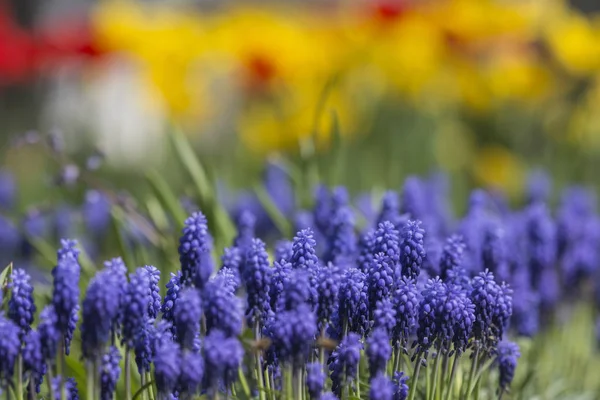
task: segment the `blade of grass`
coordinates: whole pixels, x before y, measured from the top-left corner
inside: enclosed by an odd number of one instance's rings
[[[274,203],[269,195],[265,189],[263,185],[258,184],[254,186],[254,191],[258,199],[271,219],[274,223],[277,228],[282,234],[285,237],[291,237],[292,233],[292,227],[289,221],[281,212]]]
[[[112,223],[113,231],[117,240],[121,255],[128,269],[135,267],[135,260],[131,251],[129,251],[124,234],[124,215],[122,210],[118,207],[114,207],[112,211]]]
[[[186,213],[178,199],[162,176],[158,172],[153,170],[146,175],[151,188],[166,211],[167,210],[172,215],[180,228],[182,227],[187,216]]]
[[[194,152],[191,145],[185,136],[179,131],[174,131],[170,136],[174,148],[178,158],[186,169],[193,181],[198,192],[200,205],[201,209],[207,217],[210,229],[213,233],[217,247],[225,246],[232,241],[235,235],[235,227],[228,215],[220,203],[218,203],[215,193],[214,186],[211,182],[204,168]]]

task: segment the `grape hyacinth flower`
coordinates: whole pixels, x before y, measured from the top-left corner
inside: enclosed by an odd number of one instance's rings
[[[139,373],[142,374],[151,370],[152,354],[152,343],[155,333],[154,320],[145,315],[144,323],[139,328],[135,337],[133,350],[134,350],[136,365]]]
[[[181,369],[178,388],[180,389],[180,394],[187,394],[193,396],[193,394],[197,392],[201,385],[204,374],[204,361],[201,354],[193,351],[184,351],[182,355],[181,364]]]
[[[314,197],[315,201],[312,214],[312,218],[316,227],[321,235],[325,236],[328,234],[330,225],[330,217],[332,212],[331,195],[327,187],[323,185],[319,185],[315,190]]]
[[[373,328],[382,328],[391,336],[396,325],[396,311],[392,299],[388,298],[377,302],[373,314]]]
[[[446,244],[444,245],[440,261],[440,278],[445,281],[448,277],[448,272],[457,268],[461,265],[466,246],[461,235],[452,235],[446,240]]]
[[[224,285],[226,286],[228,291],[232,293],[236,293],[240,289],[241,285],[241,280],[239,272],[226,267],[222,267],[218,272],[216,276],[223,278]]]
[[[65,392],[65,400],[79,400],[79,393],[76,382],[74,378],[68,378],[64,380]],[[54,394],[54,398],[59,399],[61,398],[61,390],[60,388],[63,381],[63,377],[57,376],[51,381],[52,390]]]
[[[103,193],[96,190],[88,190],[85,195],[85,200],[82,206],[82,215],[87,231],[91,233],[96,238],[102,238],[107,231],[111,220],[111,205],[109,199]]]
[[[0,170],[0,208],[8,210],[13,207],[16,195],[16,183],[14,177],[12,173],[6,170]]]
[[[239,248],[235,247],[224,248],[224,252],[221,258],[221,262],[222,266],[221,269],[227,268],[234,272],[238,275],[242,273],[241,268],[243,268],[242,252]]]
[[[365,274],[355,268],[351,268],[344,273],[342,279],[338,297],[339,301],[339,315],[340,321],[345,328],[344,331],[355,332],[363,335],[369,326],[368,309],[368,288]]]
[[[525,212],[527,220],[526,224],[527,234],[531,285],[535,289],[539,288],[540,277],[543,271],[553,266],[556,258],[556,232],[554,223],[546,206],[542,203],[537,203],[528,207]]]
[[[475,322],[475,306],[472,302],[467,293],[463,291],[457,294],[456,292],[459,288],[455,287],[451,287],[450,292],[457,296],[458,302],[458,311],[457,311],[452,340],[454,347],[454,351],[460,355],[465,352],[470,338],[472,334],[473,326]]]
[[[527,282],[519,282],[515,283],[515,287],[512,319],[511,324],[512,329],[520,336],[531,337],[535,336],[539,332],[540,318],[539,311],[540,299],[539,295],[530,288],[528,280]]]
[[[163,300],[162,309],[161,307],[162,315],[162,319],[169,322],[174,323],[174,311],[179,297],[179,293],[181,289],[182,285],[182,275],[180,270],[175,274],[171,273],[170,281],[166,284],[167,292]]]
[[[485,230],[482,248],[482,256],[483,266],[494,274],[499,280],[505,280],[509,278],[508,262],[506,241],[504,229],[498,224],[494,223],[489,223]]]
[[[269,160],[263,173],[263,181],[266,191],[283,215],[289,215],[295,208],[295,197],[291,180],[290,175],[284,166],[279,163]]]
[[[533,170],[529,175],[527,179],[526,190],[526,199],[529,204],[547,201],[551,193],[552,185],[551,179],[545,171],[541,170]]]
[[[330,321],[333,314],[337,306],[338,297],[340,285],[339,281],[340,277],[340,273],[335,266],[329,264],[325,267],[319,269],[317,292],[318,298],[318,303],[316,312],[320,329],[323,330]]]
[[[283,262],[275,261],[273,264],[271,275],[270,290],[269,294],[270,300],[270,308],[275,311],[281,295],[292,271],[293,271],[291,263],[284,260]]]
[[[396,323],[394,328],[392,337],[395,344],[405,348],[409,337],[417,327],[417,323],[419,316],[420,294],[414,280],[409,278],[402,278],[399,282],[396,290],[393,295],[393,303],[396,314]]]
[[[377,218],[377,225],[387,221],[391,222],[397,230],[401,229],[405,222],[405,218],[402,217],[400,213],[400,208],[398,196],[397,192],[391,191],[386,191],[383,196],[381,202],[381,210]]]
[[[194,283],[198,289],[202,289],[204,285],[208,280],[214,269],[211,253],[213,240],[209,232],[206,217],[200,212],[196,212],[187,218],[179,242],[179,256],[183,278],[183,281],[189,284]]]
[[[80,308],[78,304],[72,311],[71,314],[67,331],[65,333],[64,338],[65,354],[68,355],[70,354],[70,347],[79,319],[79,312]]]
[[[292,270],[289,275],[284,284],[283,290],[279,298],[277,306],[277,311],[290,310],[296,309],[300,304],[308,304],[313,308],[312,300],[313,296],[312,295],[313,287],[311,287],[309,272],[304,270]]]
[[[268,330],[272,344],[278,356],[278,358],[285,362],[290,362],[296,367],[303,365],[306,358],[311,347],[317,331],[316,317],[307,304],[300,304],[296,309],[278,312],[270,322]]]
[[[368,284],[369,302],[369,309],[371,310],[371,314],[374,312],[377,302],[381,301],[387,298],[393,289],[394,282],[395,268],[393,261],[389,257],[382,253],[377,253],[374,257],[368,272],[367,280]]]
[[[402,276],[404,276],[415,279],[419,277],[421,266],[426,256],[426,253],[424,245],[424,236],[425,232],[421,227],[421,222],[417,220],[415,221],[409,220],[402,230],[400,247],[401,253],[400,257],[401,271]]]
[[[194,338],[199,334],[200,326],[200,320],[202,316],[202,307],[200,295],[196,289],[192,288],[185,288],[180,294],[177,308],[175,308],[174,323],[177,341],[178,341],[184,350],[191,350],[193,347]]]
[[[390,339],[386,331],[381,328],[376,328],[371,334],[367,340],[367,346],[366,353],[369,364],[369,371],[372,378],[381,373],[385,373],[387,363],[391,357],[392,352],[392,348],[390,344]]]
[[[151,299],[148,306],[148,315],[152,318],[157,318],[158,314],[161,309],[161,300],[159,284],[160,280],[160,272],[155,266],[147,265],[143,267],[146,272],[148,276],[149,283],[149,287]]]
[[[2,336],[0,339],[0,380],[2,387],[6,388],[6,386],[12,379],[16,360],[21,348],[21,342],[19,338],[20,331],[19,326],[12,321],[0,314],[0,332],[2,332]]]
[[[494,336],[494,343],[497,343],[504,336],[504,331],[507,327],[511,316],[513,312],[513,301],[512,297],[513,291],[504,281],[499,287],[498,296],[495,303],[494,312],[492,319],[492,333]]]
[[[513,379],[517,364],[517,361],[520,356],[519,346],[516,343],[507,341],[502,341],[498,344],[497,353],[498,367],[500,372],[499,383],[500,391],[503,392],[507,390]]]
[[[351,382],[356,378],[360,357],[361,349],[364,347],[360,341],[360,336],[355,333],[349,333],[334,350],[328,361],[331,374],[332,384],[332,391],[340,398],[344,383]]]
[[[293,253],[293,242],[288,240],[278,240],[275,245],[274,257],[276,262],[282,263],[291,260]]]
[[[411,219],[422,219],[426,212],[425,208],[427,203],[426,201],[425,184],[421,179],[415,176],[410,176],[405,180],[401,195],[401,200],[402,206],[400,211],[404,214],[408,214]]]
[[[323,370],[323,367],[320,363],[316,362],[314,363],[306,364],[306,386],[311,400],[319,400],[325,384],[326,376]]]
[[[270,288],[272,271],[269,265],[268,255],[265,248],[265,244],[259,239],[253,239],[252,245],[245,258],[245,265],[243,273],[243,278],[247,291],[248,313],[256,323],[260,323],[266,317],[270,310],[270,303],[269,292]]]
[[[409,388],[406,383],[409,377],[402,372],[395,372],[393,378],[393,382],[395,387],[394,394],[394,400],[406,400],[408,396]]]
[[[221,276],[217,276],[207,283],[203,295],[204,310],[206,321],[206,329],[208,334],[215,329],[222,331],[227,336],[237,336],[241,333],[244,313],[242,300],[236,296],[228,287],[226,277]]]
[[[148,275],[143,268],[139,268],[129,276],[130,280],[127,287],[122,306],[122,342],[129,348],[133,348],[139,329],[143,326],[144,320],[147,314],[148,307],[151,297]]]
[[[213,394],[217,391],[219,382],[221,382],[227,387],[233,383],[244,354],[243,347],[237,338],[233,337],[226,337],[221,331],[215,330],[205,338],[203,353],[205,365],[205,374],[208,387],[208,393]]]
[[[81,327],[82,355],[86,358],[93,358],[99,356],[105,344],[109,340],[114,321],[118,316],[120,304],[120,289],[118,285],[117,279],[110,270],[106,269],[97,273],[95,277],[91,280],[82,304],[82,312],[83,320]]]
[[[370,400],[394,400],[395,387],[388,377],[383,374],[379,374],[371,377],[369,396]]]
[[[20,337],[22,341],[24,337],[31,329],[31,325],[33,322],[36,309],[33,297],[33,288],[30,283],[31,277],[22,269],[15,269],[11,275],[11,281],[8,286],[11,292],[11,297],[8,303],[8,317],[18,325],[20,330]]]
[[[57,325],[57,317],[53,305],[49,305],[44,308],[40,314],[40,322],[38,328],[41,342],[43,358],[50,363],[54,363],[60,338],[60,334],[56,327]]]
[[[111,346],[108,350],[102,357],[102,361],[100,375],[100,383],[101,387],[100,396],[101,400],[112,400],[114,395],[121,371],[120,365],[121,355],[119,351],[115,346]]]
[[[474,277],[472,283],[473,288],[470,295],[472,301],[475,306],[475,314],[476,318],[474,328],[474,338],[481,341],[487,340],[492,328],[492,320],[496,311],[496,303],[501,290],[499,285],[495,282],[493,274],[489,271],[485,271]]]
[[[396,265],[400,259],[400,240],[398,231],[390,221],[385,221],[377,225],[377,229],[374,234],[372,241],[370,244],[370,253],[373,258],[377,253],[382,253],[390,258],[391,262]],[[367,264],[367,266],[371,264]]]
[[[77,259],[78,252],[73,246],[73,241],[62,241],[63,247],[58,252],[58,262],[56,267],[51,271],[54,279],[53,285],[52,302],[58,321],[57,329],[65,336],[70,324],[73,311],[78,305],[79,301],[79,286],[80,268]]]
[[[181,365],[181,351],[179,346],[177,343],[165,340],[159,342],[154,356],[155,380],[159,394],[164,397],[170,394],[176,387],[179,380]]]
[[[25,336],[23,341],[24,343],[22,351],[24,374],[28,375],[31,383],[30,386],[35,388],[35,393],[40,393],[40,388],[46,368],[42,352],[41,338],[38,332],[34,330],[30,330]]]
[[[316,242],[313,236],[313,231],[309,228],[298,232],[294,238],[292,247],[293,251],[292,257],[290,261],[293,269],[303,269],[311,271],[317,268],[319,260],[316,254]]]
[[[255,234],[256,217],[248,210],[243,210],[238,217],[236,222],[238,231],[236,236],[234,240],[234,246],[240,249],[242,254],[245,254],[252,244],[252,239],[254,238]]]
[[[438,278],[428,280],[421,294],[421,300],[419,308],[419,316],[417,332],[417,339],[415,344],[418,345],[415,357],[420,354],[426,359],[430,348],[438,337],[440,333],[439,318],[439,312],[447,294],[447,286]]]
[[[347,207],[342,207],[336,211],[332,219],[331,231],[327,238],[327,244],[323,258],[324,262],[332,262],[337,265],[342,266],[350,265],[355,255],[357,247],[356,236],[354,229],[355,221],[351,210]]]

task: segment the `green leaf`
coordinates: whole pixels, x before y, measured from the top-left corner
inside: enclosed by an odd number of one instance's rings
[[[127,246],[123,228],[125,223],[124,220],[124,214],[123,210],[118,207],[113,207],[112,212],[112,222],[113,232],[117,240],[119,247],[121,256],[125,264],[128,269],[135,267],[135,260],[134,256]]]
[[[0,288],[2,295],[2,299],[7,299],[8,297],[7,292],[8,294],[8,285],[11,274],[12,276],[13,264],[11,263],[7,266],[6,266],[0,274]],[[0,309],[4,308],[3,307],[2,301],[0,298]]]
[[[4,288],[8,282],[10,276],[11,276],[13,268],[13,264],[11,262],[9,265],[4,268],[0,274],[0,285]]]
[[[146,208],[148,211],[149,216],[156,227],[161,231],[165,231],[169,229],[169,219],[165,211],[160,202],[156,197],[152,196],[146,202]]]
[[[173,217],[176,221],[179,227],[183,227],[184,222],[187,216],[186,213],[178,199],[162,176],[157,172],[153,170],[148,173],[147,176],[148,181],[153,191],[162,205]]]
[[[264,186],[258,184],[254,186],[254,191],[258,199],[271,219],[272,219],[275,225],[284,237],[291,237],[292,233],[292,227],[289,221],[281,212],[274,203],[269,195],[265,190]]]
[[[235,228],[225,209],[219,204],[215,195],[214,186],[210,181],[206,172],[193,150],[191,145],[185,136],[180,131],[175,131],[170,136],[177,155],[182,164],[186,169],[195,185],[198,192],[199,200],[201,209],[208,219],[209,227],[215,238],[215,241],[218,247],[223,247],[232,241],[235,235]]]

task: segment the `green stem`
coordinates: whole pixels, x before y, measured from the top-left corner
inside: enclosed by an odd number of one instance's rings
[[[321,345],[319,349],[319,360],[321,365],[325,368],[325,349],[323,345]],[[322,340],[325,339],[325,326],[323,326],[321,330],[321,338]]]
[[[87,374],[87,387],[86,394],[89,399],[94,399],[95,397],[95,391],[94,386],[95,380],[94,367],[94,363],[88,360],[86,364]]]
[[[295,374],[296,396],[295,398],[298,400],[302,400],[303,398],[303,391],[302,376],[302,372],[301,368],[295,368]]]
[[[101,363],[102,365],[101,357],[95,357],[94,362],[93,360],[94,376],[94,387],[95,393],[94,391],[93,395],[96,400],[100,400],[101,396],[101,367],[102,369]],[[114,393],[113,396],[113,400],[115,396],[115,394]]]
[[[238,370],[238,379],[241,385],[246,398],[250,398],[251,396],[250,388],[249,387],[244,374],[241,367],[239,367]]]
[[[149,388],[150,398],[153,400],[155,399],[154,382],[150,386]],[[148,371],[149,372],[145,372],[147,382],[152,382],[152,378],[150,372]]]
[[[124,365],[125,373],[125,397],[127,400],[131,400],[132,396],[131,389],[131,370],[130,366],[131,360],[131,352],[128,346],[125,349],[125,361]]]
[[[257,382],[259,394],[259,400],[266,400],[264,390],[264,380],[262,368],[261,357],[260,352],[258,349],[255,354],[255,358],[257,378]],[[255,319],[254,327],[255,339],[257,343],[260,339],[260,324],[258,320],[259,319]]]
[[[28,399],[31,400],[35,400],[35,396],[36,396],[34,379],[30,379],[29,382],[29,388]]]
[[[268,394],[269,400],[273,396],[271,384],[270,375],[268,369],[265,369],[264,373],[265,379],[265,383]]]
[[[398,371],[399,371],[401,364],[401,358],[402,358],[400,345],[398,345],[394,350],[394,362],[392,374],[391,376]]]
[[[56,397],[52,388],[53,374],[52,367],[53,366],[49,364],[47,368],[47,377],[46,381],[48,390],[49,392],[50,400],[56,400]]]
[[[357,366],[356,381],[356,395],[359,399],[361,397],[360,382],[360,361]]]
[[[451,373],[445,398],[445,400],[449,400],[451,397],[453,388],[454,380],[456,373],[457,368],[459,359],[460,359],[460,354],[457,352],[454,357]]]
[[[436,395],[436,400],[441,400],[445,392],[446,384],[447,383],[446,378],[448,370],[449,359],[448,352],[445,352],[444,355],[442,366],[442,373],[440,379],[440,389]]]
[[[479,354],[479,346],[477,346],[472,360],[471,367],[465,391],[464,392],[464,399],[466,400],[470,394],[471,386],[477,367],[478,358]]]
[[[141,382],[140,380],[141,386],[142,387],[144,387],[146,383],[145,379],[145,375],[143,374],[140,375]],[[145,388],[142,392],[141,397],[142,395],[142,400],[147,400],[148,398],[147,394],[147,390]]]
[[[416,394],[418,378],[422,362],[421,357],[422,353],[418,352],[416,357],[416,361],[414,373],[412,378],[411,385],[409,389],[409,395],[408,400],[414,400]]]
[[[292,378],[293,374],[291,365],[290,365],[286,367],[285,378],[285,388],[286,398],[291,399],[293,398],[293,387]]]
[[[64,335],[60,338],[59,349],[59,358],[60,392],[60,396],[61,400],[66,400],[66,396],[65,377],[66,371],[65,340]]]
[[[23,400],[23,360],[21,354],[19,354],[17,358],[17,375],[16,379],[17,383],[16,390],[16,395],[18,400]]]
[[[441,351],[438,351],[436,357],[435,364],[434,364],[432,388],[430,395],[430,400],[434,400],[436,396],[436,391],[439,389],[437,385],[439,370],[439,364],[441,357],[442,359]]]

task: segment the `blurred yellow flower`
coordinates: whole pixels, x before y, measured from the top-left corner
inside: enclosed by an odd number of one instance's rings
[[[509,196],[513,196],[521,190],[525,172],[524,167],[517,157],[506,149],[499,146],[490,146],[482,149],[478,152],[473,167],[473,173],[479,184],[485,186],[500,189]]]
[[[206,38],[203,25],[195,13],[180,12],[165,6],[139,6],[132,3],[119,1],[110,1],[101,4],[94,15],[95,28],[99,46],[106,51],[110,51],[130,57],[139,67],[161,94],[166,105],[176,119],[197,116],[207,104],[203,95],[204,81],[201,73],[194,68],[205,48]]]
[[[581,75],[585,75],[598,70],[600,67],[600,21],[594,18],[589,18],[571,9],[560,9],[560,11],[555,12],[553,17],[548,19],[546,24],[545,35],[546,41],[552,52],[556,58],[569,72]]]

